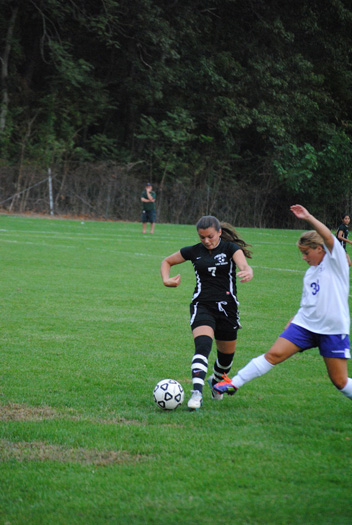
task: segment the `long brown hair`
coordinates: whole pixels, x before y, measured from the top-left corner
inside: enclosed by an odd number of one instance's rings
[[[220,222],[216,217],[212,216],[203,216],[196,224],[197,232],[201,229],[206,229],[212,227],[217,231],[222,230],[221,239],[225,241],[233,242],[240,246],[244,254],[248,258],[252,258],[252,254],[250,250],[247,249],[247,247],[252,245],[246,243],[243,239],[240,238],[237,232],[234,227],[230,224],[226,222]]]

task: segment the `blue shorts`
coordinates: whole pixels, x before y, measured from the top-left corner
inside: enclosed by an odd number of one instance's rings
[[[349,336],[345,334],[335,335],[316,334],[304,328],[293,323],[292,322],[289,326],[280,336],[288,340],[298,346],[302,351],[315,347],[319,347],[320,355],[324,357],[343,358],[347,359],[351,358]]]
[[[155,223],[156,211],[155,209],[152,210],[143,210],[142,213],[141,222],[143,223],[147,223],[147,222],[151,223]]]

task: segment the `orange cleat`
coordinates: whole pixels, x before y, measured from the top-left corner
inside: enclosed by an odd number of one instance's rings
[[[213,386],[213,390],[214,390],[219,393],[222,394],[234,395],[238,389],[238,388],[233,385],[230,378],[225,374],[224,373],[223,378],[224,380],[218,383]]]

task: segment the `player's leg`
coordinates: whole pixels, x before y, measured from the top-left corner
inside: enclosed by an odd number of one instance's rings
[[[329,377],[332,382],[337,389],[344,395],[348,398],[352,400],[352,379],[348,377],[347,363],[347,359],[333,358],[324,357],[324,359],[327,369]]]
[[[217,306],[214,310],[213,314],[216,321],[216,326],[214,334],[216,342],[217,352],[217,357],[214,365],[212,374],[208,379],[208,383],[211,388],[212,396],[213,400],[222,400],[223,395],[215,391],[212,386],[222,381],[223,377],[227,377],[231,369],[236,348],[238,327],[240,327],[238,314],[237,305],[234,301],[218,302]]]
[[[231,395],[235,393],[238,389],[246,383],[269,372],[275,365],[284,361],[302,349],[307,349],[317,345],[315,341],[315,334],[291,322],[275,342],[268,352],[253,359],[230,380],[227,378],[222,382],[214,386],[215,390],[221,393],[227,393]]]
[[[331,381],[337,389],[342,390],[346,385],[348,381],[347,364],[347,359],[343,359],[330,357],[323,357],[327,370],[329,377]]]
[[[222,381],[224,375],[228,375],[230,372],[232,366],[237,340],[228,341],[216,340],[217,352],[217,356],[216,360],[214,364],[212,375],[207,379],[208,383],[212,390],[212,399],[216,400],[220,400],[224,397],[213,389],[213,386],[218,383]]]
[[[208,367],[208,358],[211,351],[212,343],[214,336],[215,327],[216,323],[211,309],[203,305],[196,303],[191,303],[190,308],[190,323],[194,340],[195,350],[192,360],[191,368],[193,389],[191,398],[188,403],[189,409],[198,409],[202,404],[202,393],[205,379]]]
[[[155,224],[156,210],[154,209],[155,210],[150,210],[149,215],[150,229],[150,233],[153,234],[154,232]]]
[[[320,336],[320,340],[319,349],[325,363],[330,380],[339,391],[347,397],[352,400],[352,379],[348,377],[348,360],[351,356],[350,349],[350,343],[348,335],[342,334],[344,335],[324,335]]]
[[[146,233],[147,225],[147,214],[146,210],[143,210],[142,213],[141,221],[142,223],[142,233],[144,234]]]
[[[220,393],[227,393],[231,395],[235,393],[238,389],[246,383],[269,372],[276,365],[286,360],[300,350],[300,347],[288,340],[280,336],[268,352],[253,359],[244,367],[230,380],[228,378],[214,386],[214,389]]]
[[[202,404],[202,394],[206,375],[208,368],[208,358],[211,351],[214,332],[212,328],[207,325],[202,325],[193,329],[193,335],[195,347],[195,351],[192,360],[191,368],[193,389],[192,391],[192,395],[188,403],[188,408],[197,410]]]

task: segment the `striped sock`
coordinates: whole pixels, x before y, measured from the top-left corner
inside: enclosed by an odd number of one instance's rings
[[[192,379],[193,389],[201,392],[203,391],[204,381],[207,373],[208,367],[208,357],[211,351],[212,342],[212,338],[208,336],[203,335],[197,337],[194,339],[195,347],[195,353],[192,359],[191,369],[192,375]]]
[[[204,356],[200,354],[195,354],[193,357],[191,367],[192,375],[192,379],[193,389],[202,392],[204,384],[204,379],[205,379],[208,367],[208,359]]]
[[[214,364],[213,372],[212,385],[214,385],[222,380],[224,374],[228,375],[231,369],[233,361],[234,354],[225,354],[218,351],[217,355],[217,359]]]

